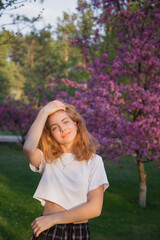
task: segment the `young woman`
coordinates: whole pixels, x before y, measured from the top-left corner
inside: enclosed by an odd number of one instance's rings
[[[87,131],[84,120],[72,105],[62,103],[56,100],[49,103],[40,110],[27,135],[23,148],[26,155],[30,162],[30,167],[33,171],[42,173],[42,177],[35,193],[33,197],[41,202],[44,207],[43,214],[32,222],[31,226],[33,233],[32,240],[89,240],[90,236],[88,220],[100,216],[103,202],[103,193],[109,185],[105,171],[103,162],[101,157],[96,154],[97,142],[91,134]]]

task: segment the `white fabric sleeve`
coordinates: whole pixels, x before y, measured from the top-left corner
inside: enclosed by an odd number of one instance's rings
[[[42,160],[39,166],[39,168],[37,168],[30,163],[29,164],[30,169],[34,172],[43,173],[46,163],[44,157],[42,150],[41,152],[42,156]]]
[[[109,187],[109,183],[108,180],[104,166],[103,160],[102,159],[99,155],[95,155],[93,159],[89,160],[90,161],[89,170],[89,177],[88,192],[95,189],[100,186],[103,185],[104,187],[104,191]]]

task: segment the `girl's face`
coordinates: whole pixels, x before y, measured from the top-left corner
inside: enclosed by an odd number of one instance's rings
[[[77,127],[76,123],[71,120],[65,111],[58,111],[50,115],[48,122],[49,124],[49,128],[52,136],[61,146],[63,151],[65,152],[69,152],[71,151],[71,147],[76,136],[77,132]]]

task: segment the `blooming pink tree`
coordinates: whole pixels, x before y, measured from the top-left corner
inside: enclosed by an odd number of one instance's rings
[[[99,141],[102,147],[102,151],[106,158],[120,161],[121,157],[126,155],[133,157],[137,163],[140,178],[139,195],[139,203],[141,207],[146,207],[146,194],[147,190],[146,181],[146,174],[144,168],[144,163],[155,160],[160,164],[160,50],[160,45],[159,41],[160,31],[160,14],[159,12],[160,4],[158,0],[142,0],[138,1],[128,0],[93,0],[89,2],[95,10],[95,18],[93,19],[98,27],[95,35],[92,41],[78,36],[71,42],[76,45],[80,44],[85,60],[85,71],[90,72],[90,78],[88,82],[79,83],[73,82],[68,79],[62,79],[62,83],[72,87],[76,89],[74,97],[68,96],[66,92],[60,92],[57,85],[52,81],[43,89],[37,85],[37,93],[30,93],[27,103],[23,101],[11,101],[11,99],[4,105],[0,105],[0,116],[1,128],[6,128],[17,133],[19,131],[21,135],[25,137],[27,130],[39,107],[49,101],[56,98],[73,103],[85,118],[88,128]],[[112,38],[114,49],[114,55],[111,51],[109,40],[110,31],[114,33],[114,38]],[[84,11],[87,6],[87,1],[80,1],[79,11]],[[109,31],[102,30],[106,23],[109,24]],[[93,53],[94,49],[95,55]]]
[[[18,141],[23,144],[24,143],[26,134],[31,124],[37,113],[37,109],[35,108],[35,104],[33,100],[31,105],[31,103],[26,103],[23,99],[19,100],[15,100],[8,97],[7,103],[2,104],[0,107],[0,129],[3,131],[7,130],[9,131],[16,136],[17,136]]]
[[[74,97],[68,97],[68,101],[76,105],[83,115],[86,120],[87,126],[94,136],[98,138],[103,148],[103,152],[108,159],[120,160],[122,156],[130,156],[134,157],[138,167],[140,183],[139,188],[139,204],[142,208],[146,206],[146,194],[147,190],[146,181],[146,175],[144,167],[144,163],[154,160],[160,162],[160,44],[159,40],[160,32],[160,14],[159,10],[160,4],[158,0],[151,1],[113,0],[92,0],[91,3],[98,13],[95,17],[98,28],[93,42],[86,41],[88,39],[83,40],[83,51],[87,60],[86,70],[90,72],[91,76],[87,85],[77,85],[66,78],[61,81],[74,87],[78,88]],[[114,47],[116,53],[113,59],[109,58],[110,52],[105,50],[108,42],[100,42],[100,27],[106,24],[107,21],[110,25],[110,27],[114,33],[116,39]],[[91,59],[89,54],[90,50],[94,46],[96,54],[98,51],[102,56],[96,56]],[[84,10],[88,3],[85,0],[78,10]],[[76,40],[72,41],[75,45],[79,43],[78,36]]]
[[[37,86],[36,91],[32,92],[28,92],[25,94],[25,98],[20,98],[22,99],[16,100],[14,99],[9,96],[5,103],[1,104],[0,105],[0,129],[3,131],[7,130],[13,134],[17,136],[19,142],[22,144],[24,143],[26,135],[30,126],[35,118],[41,106],[45,105],[48,102],[54,99],[55,99],[55,93],[53,93],[58,91],[58,86],[55,80],[51,78],[49,82],[43,87]]]

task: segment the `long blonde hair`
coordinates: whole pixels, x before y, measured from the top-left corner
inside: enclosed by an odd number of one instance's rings
[[[74,106],[69,104],[65,104],[66,108],[66,112],[69,118],[74,122],[76,122],[77,126],[77,134],[72,145],[72,152],[75,156],[78,161],[87,160],[88,160],[96,153],[96,149],[99,148],[99,143],[88,131],[84,120],[82,116],[79,114]],[[49,116],[44,127],[41,138],[39,144],[39,148],[43,151],[45,159],[47,163],[56,162],[56,161],[63,153],[63,152],[60,146],[56,141],[51,135],[48,122]]]

